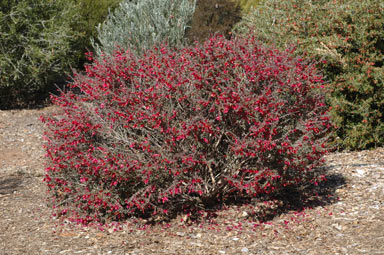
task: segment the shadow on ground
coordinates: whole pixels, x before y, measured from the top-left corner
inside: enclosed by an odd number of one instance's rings
[[[337,202],[338,198],[335,191],[346,184],[346,179],[340,174],[330,174],[325,176],[327,179],[315,185],[308,186],[302,189],[289,189],[275,195],[264,200],[264,205],[257,211],[250,215],[251,218],[264,222],[273,220],[276,217],[282,214],[294,211],[299,212],[304,210],[321,206],[325,206]]]
[[[314,185],[314,184],[303,187],[298,187],[287,189],[272,195],[263,195],[255,198],[247,196],[246,194],[235,194],[232,196],[203,202],[199,199],[200,202],[191,202],[191,204],[183,203],[173,204],[173,209],[168,211],[166,215],[161,214],[159,215],[146,212],[137,214],[135,218],[139,224],[154,225],[170,222],[180,216],[188,215],[187,221],[191,223],[197,223],[207,221],[211,221],[218,217],[221,210],[233,207],[241,207],[243,206],[252,208],[251,211],[247,211],[247,218],[254,221],[265,222],[271,221],[275,218],[283,214],[294,212],[300,212],[309,209],[332,204],[338,201],[336,191],[347,183],[344,175],[333,173],[329,173],[330,167],[326,167],[321,169],[325,176],[324,180]],[[0,180],[0,194],[7,192],[12,192],[22,183],[21,179]],[[128,218],[115,219],[116,221],[124,220]]]
[[[346,179],[340,174],[331,174],[325,174],[325,180],[320,182],[316,185],[312,185],[304,187],[299,187],[295,189],[287,189],[272,196],[264,196],[256,198],[252,198],[241,196],[235,196],[224,201],[217,202],[202,208],[196,210],[189,211],[189,220],[196,223],[212,219],[217,217],[220,210],[234,206],[238,207],[251,205],[253,207],[252,211],[247,212],[247,218],[254,221],[265,222],[271,221],[276,217],[291,212],[300,212],[304,210],[321,206],[325,206],[337,202],[338,198],[335,191],[346,184]],[[180,212],[180,210],[176,210],[175,212],[171,212],[166,219],[162,218],[161,222],[168,222],[175,218]],[[148,219],[148,224],[153,225],[160,222],[159,221]],[[206,211],[205,217],[201,217],[200,210]],[[332,168],[325,168],[326,172]]]
[[[8,176],[6,177],[0,177],[0,195],[6,195],[11,194],[20,189],[23,182],[23,178],[20,176]]]

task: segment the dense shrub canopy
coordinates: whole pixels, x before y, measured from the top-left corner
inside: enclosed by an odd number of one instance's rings
[[[293,56],[291,51],[282,52],[262,46],[251,37],[227,40],[222,37],[215,37],[202,44],[177,50],[165,46],[152,49],[139,58],[131,51],[117,52],[109,58],[95,60],[94,64],[87,67],[87,75],[77,75],[72,86],[78,93],[68,92],[53,99],[63,111],[62,115],[41,118],[47,125],[46,133],[48,164],[45,181],[49,188],[55,205],[65,205],[59,208],[62,215],[74,211],[74,218],[82,222],[107,218],[116,219],[133,215],[145,215],[197,208],[206,208],[213,203],[223,201],[234,194],[238,196],[254,196],[276,192],[287,187],[315,183],[322,175],[317,167],[321,164],[321,157],[326,151],[325,144],[330,126],[323,97],[321,93],[322,77],[318,74],[314,64]]]
[[[251,29],[256,37],[264,42],[281,48],[285,48],[292,44],[297,45],[297,53],[304,54],[324,61],[319,67],[323,69],[329,84],[328,102],[331,107],[332,120],[337,127],[335,137],[340,148],[355,149],[363,149],[384,145],[384,68],[383,64],[384,60],[384,2],[375,0],[324,0],[320,1],[302,0],[283,1],[279,0],[266,0],[263,5],[244,17],[243,22],[235,29],[239,33],[249,33]]]
[[[72,50],[72,47],[80,35],[72,31],[71,27],[72,21],[76,19],[72,11],[72,6],[66,1],[28,0],[20,1],[0,1],[0,108],[6,108],[18,106],[25,106],[33,102],[38,98],[43,98],[47,95],[48,87],[52,86],[56,83],[62,82],[66,77],[71,65],[76,62],[76,57],[77,53]]]
[[[105,22],[97,27],[98,34],[97,39],[99,42],[92,43],[97,55],[111,55],[119,47],[126,49],[130,49],[134,52],[139,55],[144,51],[154,46],[165,42],[172,46],[183,44],[185,40],[185,33],[195,9],[195,1],[185,0],[124,0],[115,11],[109,14]]]

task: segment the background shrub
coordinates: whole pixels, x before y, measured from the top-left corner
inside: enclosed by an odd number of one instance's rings
[[[54,102],[62,109],[63,115],[42,117],[46,125],[46,148],[49,161],[45,178],[55,205],[65,205],[57,208],[60,214],[75,213],[70,216],[83,223],[93,220],[118,219],[134,215],[146,216],[196,208],[205,209],[232,196],[254,196],[276,192],[285,188],[316,182],[321,176],[318,167],[322,156],[326,151],[325,144],[330,125],[321,89],[322,81],[313,63],[292,56],[292,52],[282,52],[261,46],[251,37],[228,40],[221,37],[215,37],[202,44],[175,50],[166,46],[152,49],[139,58],[132,52],[117,52],[112,57],[94,61],[93,65],[87,66],[87,75],[77,75],[72,87],[82,92],[75,94],[70,91],[54,98]]]
[[[255,8],[262,3],[263,0],[234,0],[239,3],[240,6],[243,13],[247,13],[253,9],[251,8]]]
[[[186,37],[187,37],[190,43],[192,43],[195,41],[203,42],[210,37],[215,33],[223,35],[227,38],[230,38],[231,36],[230,32],[235,24],[240,21],[241,17],[241,9],[238,3],[231,0],[198,0],[196,4],[196,9],[193,15],[191,26],[187,31]]]
[[[384,57],[384,2],[372,0],[331,0],[313,1],[305,0],[281,1],[277,0],[267,0],[245,18],[235,30],[239,33],[250,33],[249,27],[255,36],[262,41],[280,48],[285,48],[292,44],[297,45],[297,53],[325,60],[319,67],[324,70],[329,86],[328,103],[332,108],[331,113],[333,122],[337,127],[335,139],[340,149],[364,149],[384,145],[384,89]]]
[[[190,21],[195,8],[195,1],[185,0],[124,0],[115,11],[109,14],[105,22],[97,27],[98,34],[97,38],[98,42],[92,43],[98,57],[102,54],[111,55],[118,46],[124,49],[129,49],[137,54],[139,54],[155,45],[167,42],[170,46],[174,46],[185,43],[185,31]]]
[[[110,12],[113,12],[115,8],[119,6],[119,4],[123,0],[72,0],[75,5],[76,5],[75,10],[78,14],[79,21],[71,27],[81,35],[75,46],[78,50],[78,61],[77,68],[82,69],[84,64],[87,60],[85,56],[85,53],[92,50],[91,38],[97,38],[97,30],[96,28],[99,24],[104,22]]]
[[[72,22],[77,19],[73,11],[73,6],[66,1],[28,0],[20,1],[0,1],[0,109],[22,106],[27,106],[47,97],[49,89],[56,83],[60,83],[64,81],[72,64],[76,63],[76,57],[77,53],[73,51],[73,45],[80,36],[79,34],[71,29]]]

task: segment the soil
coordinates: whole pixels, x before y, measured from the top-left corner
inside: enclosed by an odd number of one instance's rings
[[[41,114],[58,111],[54,106],[41,109],[0,111],[0,255],[21,254],[307,254],[384,254],[384,147],[369,151],[333,153],[326,157],[326,167],[328,171],[328,182],[318,187],[320,193],[318,197],[303,204],[306,210],[301,210],[297,207],[276,204],[272,212],[261,223],[256,216],[261,209],[256,205],[232,205],[216,213],[214,217],[197,223],[190,222],[182,215],[168,223],[151,226],[141,225],[132,220],[121,224],[118,230],[111,226],[101,230],[95,227],[80,227],[67,222],[62,222],[51,216],[52,212],[48,205],[45,185],[42,181],[44,174],[44,155],[42,133],[42,126],[38,118]]]

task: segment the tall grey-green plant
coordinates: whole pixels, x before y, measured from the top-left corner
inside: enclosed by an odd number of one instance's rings
[[[110,55],[116,50],[116,46],[125,49],[129,49],[138,55],[155,45],[166,42],[171,46],[181,45],[185,43],[185,32],[190,22],[195,9],[196,0],[124,0],[115,11],[110,13],[103,24],[99,24],[97,28],[98,34],[97,38],[99,42],[91,41],[97,56],[106,55]]]

